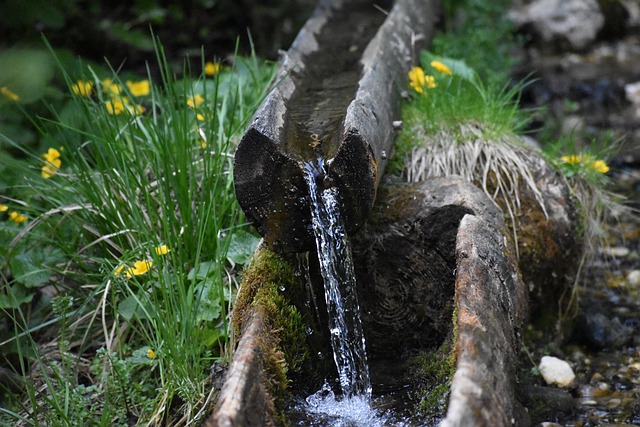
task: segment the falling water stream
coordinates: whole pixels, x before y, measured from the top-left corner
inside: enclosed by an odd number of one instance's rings
[[[320,158],[317,164],[307,163],[304,168],[311,199],[311,217],[316,240],[320,267],[324,282],[325,297],[328,313],[330,337],[343,397],[339,400],[327,384],[320,390],[306,399],[308,411],[328,416],[333,420],[330,425],[341,426],[369,426],[382,425],[382,420],[371,407],[371,395],[372,389],[356,290],[356,282],[350,244],[345,228],[339,213],[337,188],[326,184],[326,173],[323,162]]]

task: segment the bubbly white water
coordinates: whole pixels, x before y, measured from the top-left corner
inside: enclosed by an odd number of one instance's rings
[[[317,416],[322,419],[322,425],[334,427],[382,427],[388,425],[387,418],[383,415],[379,415],[371,406],[370,400],[364,396],[353,396],[345,398],[341,400],[337,399],[329,384],[325,383],[322,389],[306,398],[306,412]]]
[[[316,241],[321,272],[324,280],[325,297],[328,313],[330,337],[344,401],[351,402],[362,401],[370,407],[371,395],[371,384],[356,289],[356,282],[350,244],[338,207],[338,189],[333,186],[325,187],[326,172],[321,158],[317,164],[306,163],[305,168],[305,178],[309,187],[311,202],[311,215]]]

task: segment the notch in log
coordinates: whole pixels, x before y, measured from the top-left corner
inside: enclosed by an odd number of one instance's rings
[[[393,121],[398,119],[402,89],[406,86],[407,72],[417,60],[417,54],[432,38],[438,0],[405,0],[374,2],[367,0],[323,0],[299,33],[285,56],[271,92],[260,106],[239,145],[235,156],[234,177],[236,196],[247,217],[272,248],[287,252],[302,252],[312,249],[315,243],[311,223],[308,189],[303,176],[304,164],[322,159],[327,168],[323,183],[338,187],[340,207],[348,232],[352,233],[364,223],[375,200],[377,186],[393,146],[394,136]],[[391,9],[387,16],[379,6]]]

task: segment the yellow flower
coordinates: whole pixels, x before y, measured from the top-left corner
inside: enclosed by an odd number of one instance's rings
[[[425,78],[426,85],[428,89],[432,89],[437,87],[434,76],[430,75],[426,75]]]
[[[560,158],[565,163],[572,165],[576,165],[581,164],[591,168],[595,171],[602,174],[608,173],[610,169],[606,162],[602,160],[593,160],[590,155],[567,155]]]
[[[168,245],[162,245],[155,248],[155,251],[157,255],[165,255],[170,252],[170,249],[166,246]]]
[[[129,101],[125,96],[121,98],[115,98],[110,101],[107,101],[105,104],[107,111],[110,115],[118,115],[125,111],[127,111],[134,115],[139,115],[145,112],[145,108],[141,105],[137,104],[132,106]]]
[[[206,120],[205,119],[205,116],[199,113],[196,116],[197,120],[202,121]]]
[[[0,93],[6,98],[11,101],[17,101],[21,98],[18,95],[5,86],[1,87],[0,88]]]
[[[138,82],[127,81],[126,84],[131,94],[137,97],[140,96],[147,96],[150,92],[150,82],[147,80],[143,80]]]
[[[124,272],[127,277],[137,276],[141,275],[146,274],[153,265],[152,261],[143,260],[145,261],[136,261],[133,267],[129,268]]]
[[[437,71],[450,76],[452,73],[450,69],[443,63],[439,61],[435,60],[433,61],[432,61],[430,65]]]
[[[116,99],[112,101],[107,101],[105,105],[107,112],[111,115],[118,115],[125,111],[125,106],[124,102],[120,99]]]
[[[61,166],[60,152],[54,148],[49,148],[47,152],[42,155],[42,156],[45,161],[41,171],[41,176],[47,179],[51,178],[57,173]]]
[[[7,205],[1,204],[0,205],[0,212],[5,212],[10,208]]]
[[[204,71],[206,76],[213,76],[217,74],[221,69],[221,64],[218,62],[206,62]]]
[[[122,272],[126,265],[122,264],[116,268],[113,273],[116,277]]]
[[[609,171],[609,167],[604,160],[595,160],[591,165],[592,168],[597,172],[604,174],[608,172]]]
[[[578,155],[569,155],[567,156],[562,156],[561,159],[564,163],[573,164],[577,164],[581,163],[581,157]]]
[[[148,349],[147,352],[147,357],[152,360],[156,358],[157,356],[155,351],[151,349]]]
[[[72,85],[72,90],[74,94],[80,96],[87,97],[91,95],[93,91],[93,87],[94,83],[90,81],[79,80]]]
[[[27,221],[28,218],[26,216],[19,213],[15,211],[13,211],[9,213],[9,216],[11,220],[17,223],[22,223],[26,221]]]
[[[203,95],[197,94],[196,95],[187,99],[187,105],[192,108],[196,108],[200,106],[204,101]]]
[[[145,110],[144,106],[137,104],[132,107],[134,115],[140,115],[144,113],[145,111]]]
[[[424,93],[423,87],[424,87],[426,83],[424,70],[420,67],[413,67],[408,74],[410,87],[412,87],[416,92],[420,93]]]
[[[107,78],[101,81],[102,86],[102,90],[106,92],[111,92],[111,94],[116,95],[120,94],[122,89],[122,87],[118,84],[113,82],[111,78]]]

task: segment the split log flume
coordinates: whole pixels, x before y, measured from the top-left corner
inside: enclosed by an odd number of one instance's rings
[[[433,351],[448,343],[456,367],[448,384],[448,412],[437,420],[448,426],[508,426],[521,420],[515,397],[515,359],[518,332],[525,322],[527,294],[514,257],[514,246],[498,206],[477,187],[454,176],[400,189],[400,196],[381,201],[378,189],[387,159],[391,155],[403,88],[407,87],[407,73],[432,38],[440,1],[434,0],[403,0],[375,2],[368,0],[322,0],[284,56],[271,92],[260,106],[239,145],[235,156],[234,177],[237,199],[248,218],[264,239],[264,247],[285,258],[300,252],[318,252],[319,269],[323,271],[328,320],[326,324],[343,395],[369,397],[379,384],[380,373],[366,366],[394,359],[404,361],[422,351]],[[277,424],[272,391],[274,379],[265,372],[268,361],[273,358],[272,317],[263,300],[245,301],[238,321],[242,334],[214,412],[206,426],[260,426]],[[557,204],[558,191],[544,193],[559,214],[544,231],[545,243],[555,243],[556,225],[568,217],[563,200]],[[362,228],[355,270],[368,278],[357,285],[346,242]],[[368,223],[374,202],[384,205],[386,230],[376,230],[375,221]],[[540,182],[557,184],[555,174],[540,166]],[[409,363],[397,369],[410,377]],[[414,426],[435,423],[421,419]],[[335,241],[328,243],[329,233],[335,233]],[[365,353],[364,336],[371,355]],[[359,314],[358,299],[364,308]]]

